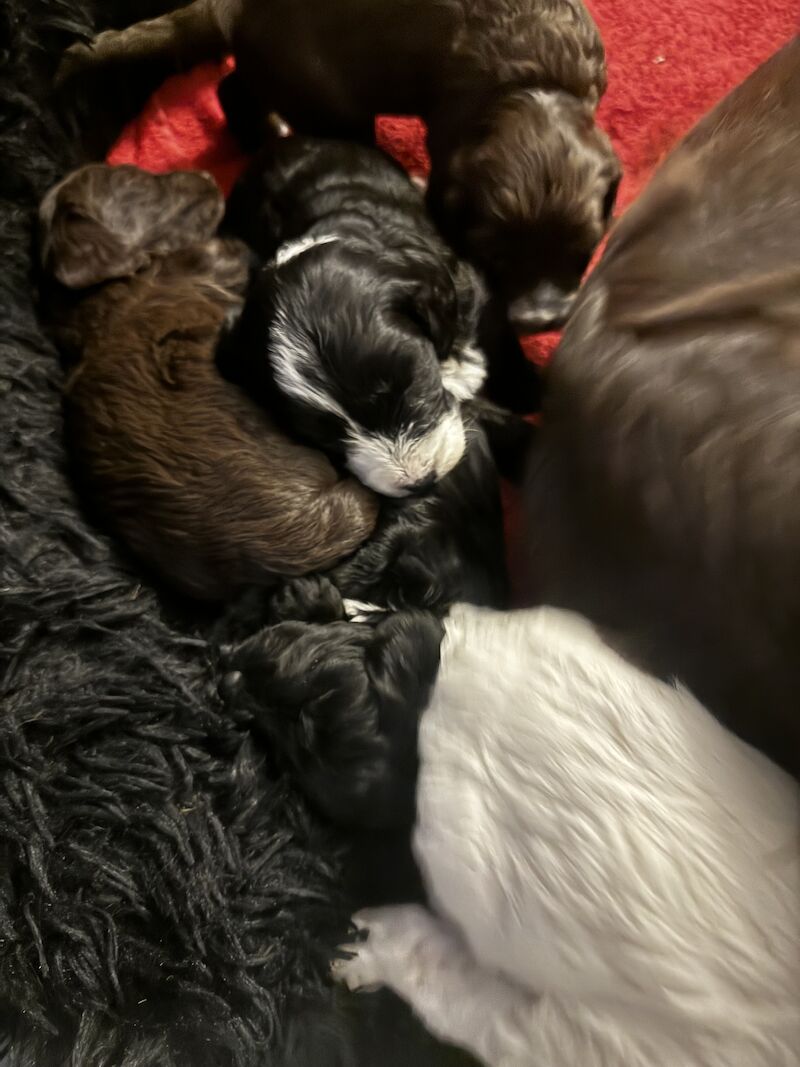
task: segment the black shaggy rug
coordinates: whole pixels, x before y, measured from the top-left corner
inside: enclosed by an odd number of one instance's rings
[[[123,2],[90,6],[77,0],[0,0],[0,595],[0,1060],[12,1067],[367,1067],[462,1063],[467,1060],[434,1044],[392,998],[383,995],[352,998],[329,988],[329,954],[345,936],[353,899],[343,888],[347,855],[286,779],[273,772],[269,751],[220,702],[209,626],[158,595],[105,537],[91,528],[73,495],[62,448],[59,360],[37,325],[32,264],[32,212],[43,191],[77,160],[75,147],[93,119],[90,97],[77,107],[78,124],[56,119],[48,90],[57,58],[65,46],[97,25],[132,21],[171,4]],[[119,108],[135,106],[135,85],[129,95]]]

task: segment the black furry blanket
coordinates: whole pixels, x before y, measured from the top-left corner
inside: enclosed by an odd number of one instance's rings
[[[37,325],[31,258],[33,209],[45,188],[73,164],[77,130],[55,121],[48,90],[57,55],[71,40],[90,31],[94,14],[78,0],[0,0],[0,454],[0,1054],[14,1067],[301,1067],[419,1065],[450,1062],[450,1054],[430,1041],[390,997],[348,999],[329,988],[327,974],[331,949],[344,937],[353,900],[343,891],[343,852],[288,782],[272,771],[269,752],[221,707],[208,624],[163,601],[82,515],[68,478],[61,445],[60,362]],[[128,2],[101,5],[100,23],[125,22],[170,5]],[[92,101],[83,110],[84,134]]]

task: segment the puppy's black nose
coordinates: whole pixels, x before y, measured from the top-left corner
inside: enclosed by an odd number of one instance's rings
[[[436,484],[437,480],[436,475],[431,475],[423,479],[406,487],[407,494],[413,496],[423,496],[430,492]]]

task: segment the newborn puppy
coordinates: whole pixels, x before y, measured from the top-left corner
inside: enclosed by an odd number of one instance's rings
[[[240,242],[213,237],[225,206],[212,178],[192,171],[155,176],[133,167],[91,165],[74,172],[47,194],[40,208],[43,264],[57,282],[50,295],[50,313],[58,343],[78,362],[66,385],[67,435],[77,474],[98,513],[133,551],[185,594],[212,599],[225,598],[243,586],[271,584],[276,578],[328,567],[353,551],[372,532],[377,516],[377,500],[354,479],[340,480],[325,456],[289,441],[239,389],[218,376],[214,363],[215,346],[226,317],[239,313],[248,276],[249,252]]]
[[[297,137],[275,138],[232,194],[226,222],[233,233],[246,238],[269,263],[259,273],[242,316],[218,359],[224,373],[263,401],[296,434],[338,457],[365,485],[386,496],[397,497],[426,492],[458,463],[465,450],[465,430],[461,403],[475,396],[486,376],[484,356],[474,342],[484,295],[476,274],[447,248],[427,217],[421,197],[402,169],[379,151],[347,143]]]
[[[797,1067],[800,1034],[800,791],[788,776],[719,725],[690,694],[640,672],[613,652],[584,619],[552,608],[502,613],[458,604],[445,622],[439,671],[440,625],[426,614],[374,615],[369,623],[267,631],[263,640],[274,670],[273,689],[262,696],[282,724],[275,737],[315,799],[333,818],[415,821],[414,848],[433,911],[406,907],[373,910],[356,918],[370,933],[335,970],[351,988],[386,984],[409,1002],[434,1034],[471,1051],[492,1067]]]
[[[645,665],[666,677],[679,676],[731,728],[800,775],[800,319],[800,39],[794,39],[708,114],[659,169],[645,193],[618,225],[599,266],[591,276],[548,373],[548,399],[528,485],[533,573],[539,575],[541,600],[577,609],[614,628]]]
[[[372,140],[376,113],[415,114],[427,121],[431,167],[428,203],[443,232],[456,248],[484,270],[492,286],[508,305],[513,322],[524,332],[554,326],[566,317],[582,274],[611,216],[620,167],[605,135],[595,126],[595,111],[606,85],[604,51],[595,25],[580,0],[390,0],[369,4],[352,0],[248,0],[197,0],[186,8],[123,31],[102,33],[91,46],[76,45],[67,58],[64,77],[141,57],[148,65],[168,54],[176,62],[207,57],[216,31],[219,54],[232,47],[238,67],[222,94],[237,113],[249,95],[258,120],[277,110],[297,132]]]

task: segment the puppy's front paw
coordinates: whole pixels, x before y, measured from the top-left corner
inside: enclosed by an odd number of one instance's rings
[[[353,992],[373,992],[381,988],[383,984],[380,961],[368,941],[347,944],[341,947],[341,951],[349,954],[349,958],[334,959],[332,966],[332,974],[334,981],[344,985]]]
[[[361,935],[367,938],[340,947],[343,952],[350,954],[352,958],[335,960],[332,967],[334,979],[352,990],[371,990],[392,982],[392,977],[399,969],[406,970],[408,962],[419,963],[423,954],[426,939],[437,937],[438,925],[436,918],[422,906],[405,905],[361,910],[351,921]]]
[[[287,580],[271,598],[269,612],[271,623],[287,621],[302,621],[312,623],[325,623],[343,620],[347,616],[339,590],[326,578],[321,576],[311,576]]]

